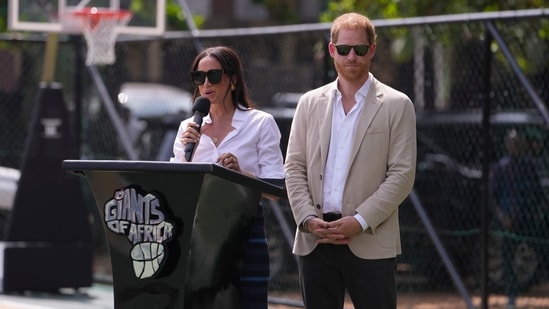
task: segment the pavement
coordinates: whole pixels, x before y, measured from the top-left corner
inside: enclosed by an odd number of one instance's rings
[[[113,289],[111,285],[105,284],[95,284],[91,287],[87,288],[82,288],[76,291],[73,289],[62,289],[57,293],[36,292],[12,293],[8,294],[4,293],[0,293],[0,309],[114,309]],[[274,302],[268,305],[270,309],[302,308],[303,306],[301,301],[287,299],[285,298],[272,297],[270,301]]]
[[[111,284],[96,283],[89,288],[71,289],[62,289],[57,293],[34,292],[14,293],[0,293],[0,309],[114,309],[113,289]],[[398,309],[468,309],[463,299],[454,292],[415,292],[398,294]],[[549,309],[549,282],[537,288],[533,289],[526,295],[521,295],[518,300],[517,309]],[[276,295],[270,295],[269,309],[290,309],[303,308],[298,294],[281,294]],[[489,309],[505,309],[506,297],[499,295],[491,295],[489,303]],[[479,296],[473,296],[473,302],[476,309],[481,307]],[[348,309],[354,308],[348,300],[343,308]]]
[[[0,308],[3,309],[114,309],[113,289],[111,285],[101,284],[95,284],[88,288],[81,288],[77,290],[71,289],[62,289],[57,293],[34,292],[14,293],[9,294],[5,293],[0,294]]]

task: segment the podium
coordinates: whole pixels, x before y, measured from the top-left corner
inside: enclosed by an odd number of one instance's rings
[[[148,161],[72,160],[64,160],[62,166],[64,170],[85,177],[93,195],[103,224],[111,258],[115,309],[170,308],[240,308],[238,286],[241,257],[247,243],[252,221],[263,194],[282,197],[284,189],[265,180],[255,179],[215,164],[193,163],[176,163]]]

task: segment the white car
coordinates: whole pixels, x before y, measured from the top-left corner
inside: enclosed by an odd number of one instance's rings
[[[166,160],[170,157],[169,146],[173,141],[180,121],[191,116],[193,103],[191,93],[180,88],[169,85],[156,83],[148,83],[131,82],[123,84],[118,95],[118,101],[129,113],[127,120],[127,128],[131,142],[135,145],[139,158],[145,160]]]
[[[17,189],[18,183],[20,176],[20,171],[16,169],[12,168],[4,167],[0,166],[0,212],[8,212],[12,209],[15,196]]]
[[[189,92],[174,86],[156,83],[149,83],[129,82],[123,84],[118,95],[118,100],[120,104],[124,105],[127,109],[131,111],[133,117],[140,119],[158,118],[182,113],[186,114],[190,114],[192,110],[192,98]]]

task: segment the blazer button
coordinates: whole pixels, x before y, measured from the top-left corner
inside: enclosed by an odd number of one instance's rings
[[[321,209],[321,205],[319,204],[317,204],[316,207],[317,209]]]

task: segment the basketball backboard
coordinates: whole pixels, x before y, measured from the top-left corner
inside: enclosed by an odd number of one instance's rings
[[[131,12],[132,16],[128,24],[124,26],[120,26],[119,33],[138,35],[162,35],[165,31],[165,0],[9,0],[9,29],[16,31],[75,33],[62,26],[62,22],[59,17],[71,11],[79,8],[92,7],[111,10],[115,11],[120,10],[126,10]]]

